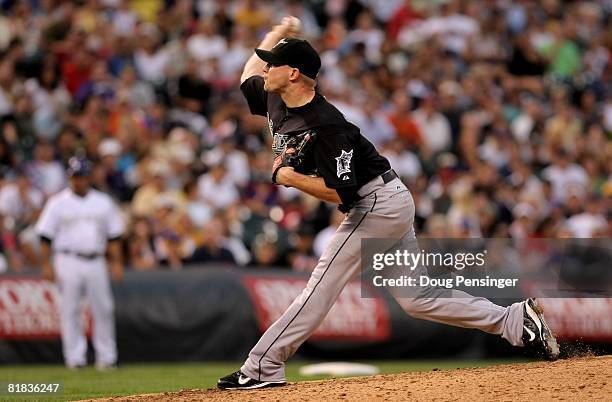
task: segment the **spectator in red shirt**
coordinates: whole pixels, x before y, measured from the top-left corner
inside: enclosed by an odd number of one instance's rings
[[[404,26],[413,22],[417,20],[421,19],[421,16],[413,10],[411,6],[412,0],[405,0],[404,5],[397,9],[389,21],[387,27],[387,35],[391,40],[396,40],[401,30]]]
[[[81,48],[77,48],[72,56],[63,63],[62,68],[62,75],[65,86],[68,89],[72,96],[75,96],[82,85],[90,79],[93,61],[92,57],[86,49]]]
[[[416,148],[420,148],[423,144],[422,135],[420,130],[411,115],[411,110],[412,102],[405,89],[402,88],[395,91],[392,96],[393,109],[388,115],[389,120],[394,127],[398,137],[409,147]]]

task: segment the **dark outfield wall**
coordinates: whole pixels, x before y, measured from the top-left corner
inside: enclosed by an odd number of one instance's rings
[[[242,360],[267,326],[274,321],[306,284],[307,276],[276,270],[245,270],[208,267],[193,267],[179,272],[162,271],[152,272],[128,272],[123,283],[114,286],[118,346],[121,361],[167,361]],[[340,358],[349,359],[420,357],[441,357],[505,355],[518,353],[497,337],[474,331],[409,318],[388,295],[378,293],[375,298],[362,298],[360,282],[350,283],[320,328],[299,351],[297,355],[308,358]],[[0,363],[42,362],[61,362],[61,344],[59,340],[59,322],[57,313],[58,293],[53,285],[33,277],[13,277],[1,276],[0,281]],[[86,308],[83,315],[91,333],[91,321]],[[611,335],[599,332],[599,341]],[[603,311],[611,312],[610,308],[604,306]]]

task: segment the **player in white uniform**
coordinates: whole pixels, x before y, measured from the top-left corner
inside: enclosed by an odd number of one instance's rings
[[[119,211],[110,196],[90,187],[91,165],[89,161],[74,157],[69,162],[68,174],[70,178],[70,187],[52,196],[47,202],[36,225],[36,231],[42,240],[41,249],[43,274],[46,279],[56,280],[60,291],[60,311],[63,352],[66,365],[71,368],[86,366],[87,343],[81,320],[81,299],[84,293],[87,297],[93,317],[93,344],[95,351],[97,369],[105,369],[115,367],[117,360],[117,352],[115,335],[114,306],[108,271],[113,281],[121,281],[123,274],[123,264],[121,255],[120,238],[124,231],[124,224]],[[106,256],[107,250],[109,258],[109,269],[107,269]]]

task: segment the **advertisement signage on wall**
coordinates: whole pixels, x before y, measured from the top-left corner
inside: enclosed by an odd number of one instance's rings
[[[18,340],[35,339],[48,340],[60,338],[59,304],[60,298],[56,285],[44,280],[36,278],[0,278],[0,339],[9,339]],[[90,333],[91,325],[90,313],[84,303],[82,312],[88,335]]]
[[[207,266],[183,271],[127,272],[122,284],[114,288],[118,345],[124,361],[146,361],[152,358],[150,351],[156,349],[155,358],[160,360],[227,359],[242,359],[258,338],[300,294],[307,284],[306,275],[269,270],[256,272]],[[466,347],[465,337],[478,334],[471,332],[458,336],[454,328],[413,318],[405,314],[388,295],[377,289],[370,290],[370,297],[363,297],[361,282],[355,281],[348,284],[320,326],[308,341],[313,350],[324,350],[327,354],[351,352],[374,358],[391,350],[403,350],[408,355],[426,349],[436,337],[454,334],[447,343],[454,351]],[[0,362],[50,362],[61,357],[59,307],[61,300],[57,286],[37,277],[15,276],[0,276],[0,357]],[[560,339],[565,341],[612,342],[612,298],[544,298],[540,299],[551,327]],[[83,322],[88,333],[93,325],[85,300],[82,308]],[[401,349],[401,343],[410,338],[411,349]]]
[[[384,341],[388,339],[390,334],[390,324],[389,313],[385,302],[381,297],[371,298],[361,298],[361,284],[356,280],[347,285],[330,311],[319,327],[311,336],[310,340],[344,340],[367,341]],[[265,331],[272,323],[278,319],[281,315],[306,286],[307,278],[277,277],[262,277],[245,275],[242,279],[254,302],[257,321],[261,332]]]

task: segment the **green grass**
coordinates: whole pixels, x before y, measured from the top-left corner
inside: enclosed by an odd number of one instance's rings
[[[53,397],[42,397],[31,395],[20,397],[0,395],[0,400],[16,401],[51,400],[60,401],[148,393],[156,393],[196,388],[203,389],[214,387],[218,378],[236,370],[240,363],[180,363],[128,364],[116,370],[107,372],[99,372],[90,367],[76,371],[68,370],[62,366],[42,365],[0,366],[0,381],[31,382],[63,382],[64,388],[63,394]],[[427,360],[421,361],[406,360],[402,361],[359,361],[363,363],[373,364],[380,368],[381,373],[394,373],[410,371],[425,371],[435,369],[446,369],[470,367],[479,367],[514,362],[507,360],[480,360],[476,361],[460,360]],[[308,362],[295,361],[288,364],[286,370],[288,381],[310,380],[321,379],[330,377],[303,377],[298,374],[300,367]]]

